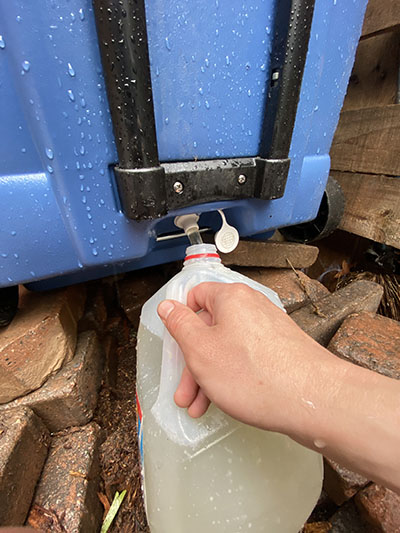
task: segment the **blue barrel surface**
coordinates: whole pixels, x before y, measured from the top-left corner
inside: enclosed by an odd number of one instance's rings
[[[122,212],[112,166],[118,162],[105,86],[93,11],[90,0],[53,1],[0,0],[0,240],[0,287],[29,282],[33,288],[47,288],[177,259],[184,256],[185,238],[157,243],[156,236],[177,230],[173,225],[174,211],[162,219],[138,222],[128,219]],[[274,0],[216,0],[209,2],[186,0],[147,0],[147,26],[158,148],[161,162],[252,156],[258,153],[268,77],[274,7]],[[316,216],[329,173],[329,151],[353,63],[367,0],[316,0],[310,40],[290,151],[291,164],[284,196],[271,201],[247,200],[204,204],[179,211],[201,213],[200,224],[218,230],[220,222],[214,210],[224,207],[229,222],[237,227],[242,236],[249,236],[312,219]]]

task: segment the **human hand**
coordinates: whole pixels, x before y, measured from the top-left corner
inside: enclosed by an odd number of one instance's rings
[[[291,434],[301,422],[305,409],[309,412],[311,402],[309,391],[323,366],[336,359],[309,337],[281,310],[262,294],[242,284],[202,283],[190,291],[186,306],[178,302],[168,300],[161,303],[158,311],[168,330],[178,343],[185,357],[186,367],[175,395],[177,405],[187,409],[190,416],[199,417],[207,410],[210,400],[226,413],[246,423],[264,428]]]
[[[350,469],[400,492],[400,382],[375,373],[342,360],[318,344],[301,330],[292,319],[260,293],[242,284],[203,283],[194,288],[188,295],[187,305],[168,300],[159,305],[158,312],[164,323],[181,348],[187,365],[175,395],[175,401],[181,407],[186,407],[191,416],[198,417],[206,411],[211,400],[223,411],[241,421],[261,428],[285,433],[306,446],[318,451]]]

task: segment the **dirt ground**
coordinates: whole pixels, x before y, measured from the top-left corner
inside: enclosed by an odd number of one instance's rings
[[[101,390],[95,419],[103,429],[106,435],[100,451],[101,478],[100,499],[107,510],[108,505],[112,502],[115,491],[127,490],[127,494],[114,522],[110,532],[131,533],[149,533],[145,514],[141,488],[140,462],[138,456],[135,395],[136,385],[136,331],[124,317],[116,330],[115,336],[118,340],[117,347],[114,353],[115,359],[111,359],[111,367],[109,375],[116,371],[116,376],[105,381]]]

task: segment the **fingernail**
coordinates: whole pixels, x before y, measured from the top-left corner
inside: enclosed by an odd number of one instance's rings
[[[173,303],[170,301],[166,300],[162,302],[161,302],[159,306],[158,307],[158,313],[161,319],[165,321],[174,308],[175,307]]]

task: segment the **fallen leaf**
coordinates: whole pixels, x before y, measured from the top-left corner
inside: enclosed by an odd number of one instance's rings
[[[98,497],[103,506],[106,513],[107,513],[110,508],[110,504],[111,505],[108,498],[107,497],[104,493],[98,492]]]

